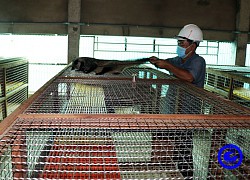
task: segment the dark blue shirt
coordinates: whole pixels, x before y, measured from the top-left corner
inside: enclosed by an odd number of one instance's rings
[[[184,69],[190,72],[192,75],[194,79],[192,83],[196,86],[199,87],[203,88],[204,86],[205,77],[206,69],[206,64],[205,59],[197,54],[195,54],[189,58],[183,63],[182,62],[182,58],[178,57],[172,58],[167,59],[169,62],[177,67]]]

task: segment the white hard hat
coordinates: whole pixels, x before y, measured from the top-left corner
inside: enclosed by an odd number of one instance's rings
[[[193,24],[187,24],[189,25],[185,25],[181,30],[177,36],[174,37],[179,40],[184,40],[188,39],[193,41],[195,42],[199,42],[203,41],[203,34],[201,30],[197,25]]]

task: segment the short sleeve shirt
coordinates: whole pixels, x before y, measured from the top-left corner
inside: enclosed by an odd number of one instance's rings
[[[206,64],[205,59],[197,54],[195,54],[192,56],[183,63],[182,62],[182,58],[178,57],[168,59],[169,62],[177,67],[184,69],[190,72],[192,75],[194,79],[194,81],[192,82],[195,86],[203,88],[204,86],[205,77],[206,69]]]

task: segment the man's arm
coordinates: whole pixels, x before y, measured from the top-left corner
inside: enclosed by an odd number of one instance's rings
[[[151,57],[150,60],[150,62],[156,66],[156,67],[160,68],[165,69],[171,72],[177,77],[180,79],[190,82],[193,82],[194,80],[194,79],[191,73],[188,71],[184,69],[177,67],[172,64],[167,60],[162,60],[155,57]]]

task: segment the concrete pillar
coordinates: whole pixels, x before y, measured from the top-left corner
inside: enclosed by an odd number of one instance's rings
[[[69,0],[68,3],[68,23],[69,21],[68,30],[68,63],[69,63],[74,59],[79,56],[79,49],[80,31],[80,25],[77,23],[80,23],[81,7],[81,0]]]
[[[239,7],[237,17],[236,30],[243,33],[236,34],[236,54],[236,58],[235,65],[244,66],[245,66],[246,56],[246,49],[248,40],[248,36],[247,32],[249,32],[250,11],[250,5],[249,0],[239,0]]]

